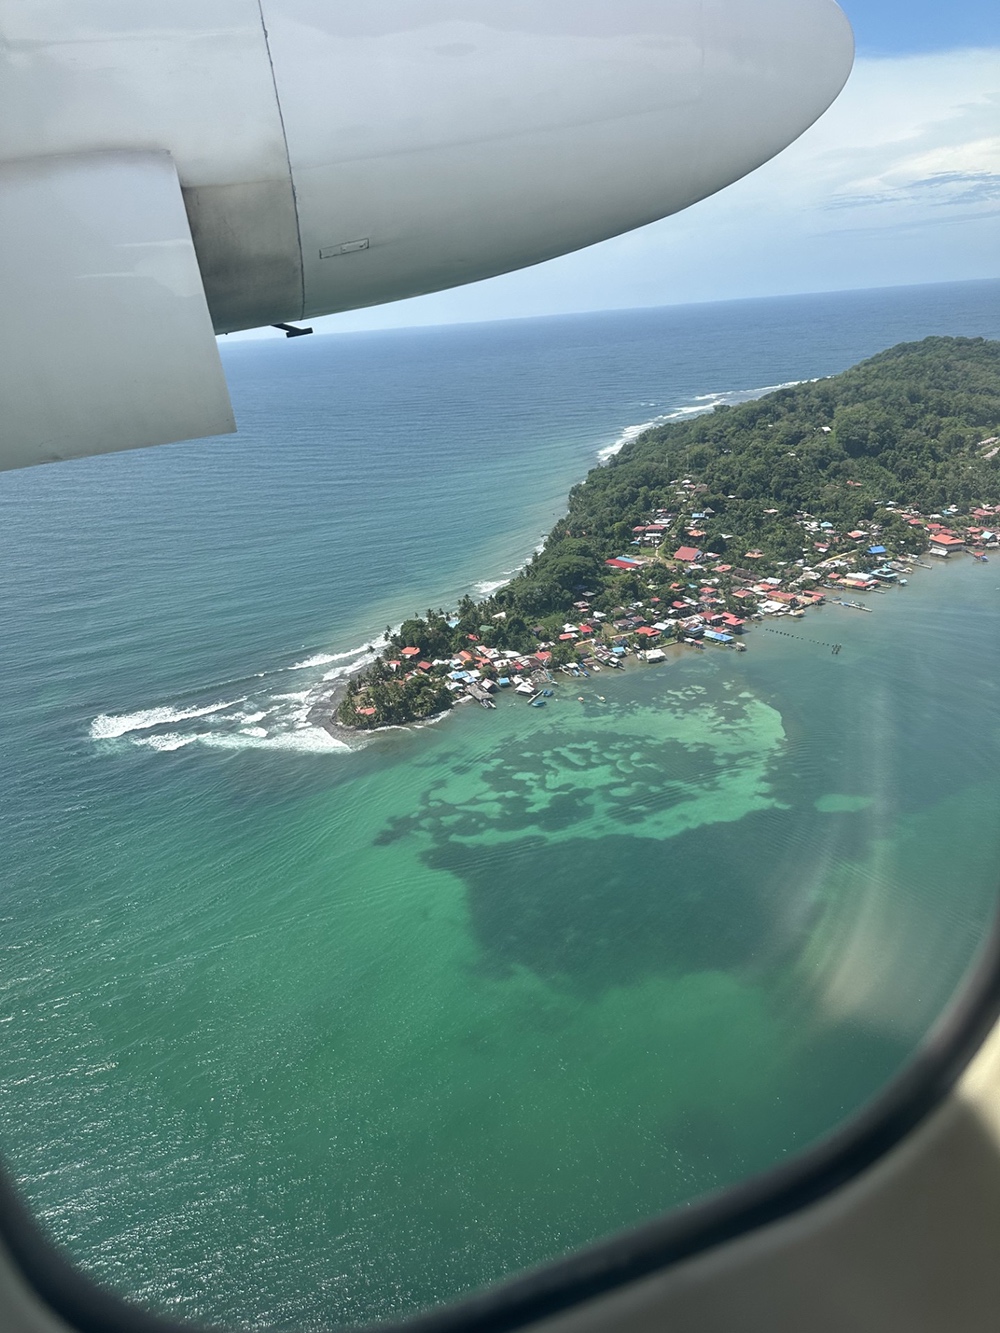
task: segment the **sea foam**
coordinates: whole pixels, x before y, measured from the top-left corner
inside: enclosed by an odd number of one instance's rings
[[[508,584],[513,576],[513,574],[511,574],[496,580],[486,580],[478,582],[474,586],[474,591],[482,598],[488,598],[494,593]]]
[[[146,747],[161,752],[172,752],[190,744],[198,739],[196,734],[187,736],[176,733],[165,733],[165,734],[146,737],[131,737],[132,743],[138,746]]]
[[[323,653],[317,653],[302,661],[293,664],[287,669],[292,670],[302,670],[326,665],[336,660],[338,655]]]
[[[619,452],[628,443],[646,431],[671,419],[668,415],[653,418],[645,422],[627,426],[613,443],[599,450],[597,455],[599,462],[605,463]]]
[[[336,739],[320,727],[304,727],[292,732],[281,732],[271,735],[258,736],[245,733],[203,733],[194,738],[204,745],[213,748],[233,750],[250,749],[263,749],[293,751],[303,753],[327,753],[335,751],[350,751],[352,747]]]
[[[734,390],[697,395],[690,402],[644,422],[625,427],[615,441],[599,450],[597,455],[599,462],[605,463],[620,452],[625,445],[646,431],[672,421],[682,420],[710,412],[719,406],[733,406],[756,399],[781,389],[790,388],[802,383],[815,381],[790,381],[784,383],[743,390]]]
[[[172,706],[162,706],[120,715],[101,714],[92,721],[89,734],[95,739],[113,739],[134,731],[146,730],[158,726],[211,715],[232,707],[239,701],[224,701],[199,708],[183,709]]]

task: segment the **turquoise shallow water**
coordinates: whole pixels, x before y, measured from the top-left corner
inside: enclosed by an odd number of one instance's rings
[[[4,990],[0,1137],[13,1168],[53,1234],[97,1276],[161,1310],[258,1326],[315,1328],[402,1313],[492,1281],[771,1163],[838,1123],[901,1065],[962,977],[993,910],[997,872],[997,564],[947,563],[872,601],[872,616],[827,606],[781,637],[755,629],[747,654],[689,653],[666,666],[560,688],[551,708],[475,709],[344,752],[304,723],[310,695],[388,621],[503,574],[529,552],[572,482],[627,426],[722,395],[834,370],[901,337],[935,331],[1000,334],[995,284],[320,341],[301,359],[298,344],[230,348],[226,360],[244,436],[0,478],[6,577],[3,584]]]

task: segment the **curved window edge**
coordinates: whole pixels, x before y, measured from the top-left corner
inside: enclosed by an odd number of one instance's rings
[[[396,1321],[362,1326],[331,1326],[330,1333],[509,1333],[606,1295],[799,1213],[856,1179],[896,1147],[944,1102],[1000,1018],[1000,912],[959,990],[914,1055],[881,1092],[833,1132],[788,1160],[734,1185],[453,1304]],[[209,1333],[210,1325],[174,1321],[133,1304],[85,1276],[45,1234],[5,1170],[0,1170],[0,1238],[23,1279],[49,1310],[80,1333]]]

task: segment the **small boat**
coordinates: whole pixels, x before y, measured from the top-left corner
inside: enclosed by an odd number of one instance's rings
[[[554,692],[551,688],[547,688],[542,690],[542,696],[546,698],[553,697]]]
[[[535,707],[542,707],[546,706],[546,699],[539,697],[531,700],[530,706]]]

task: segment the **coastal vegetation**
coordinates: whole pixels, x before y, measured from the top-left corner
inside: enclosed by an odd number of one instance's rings
[[[486,682],[499,678],[516,654],[551,667],[576,662],[596,644],[620,648],[685,636],[696,620],[731,639],[763,603],[790,610],[821,598],[818,588],[863,586],[873,566],[937,549],[992,542],[992,515],[1000,503],[1000,341],[935,337],[889,349],[841,374],[782,389],[750,402],[649,429],[570,491],[567,514],[556,523],[542,548],[513,580],[480,603],[466,597],[454,612],[432,611],[404,622],[373,666],[350,681],[335,714],[341,725],[366,729],[428,717],[451,706],[466,674]]]

